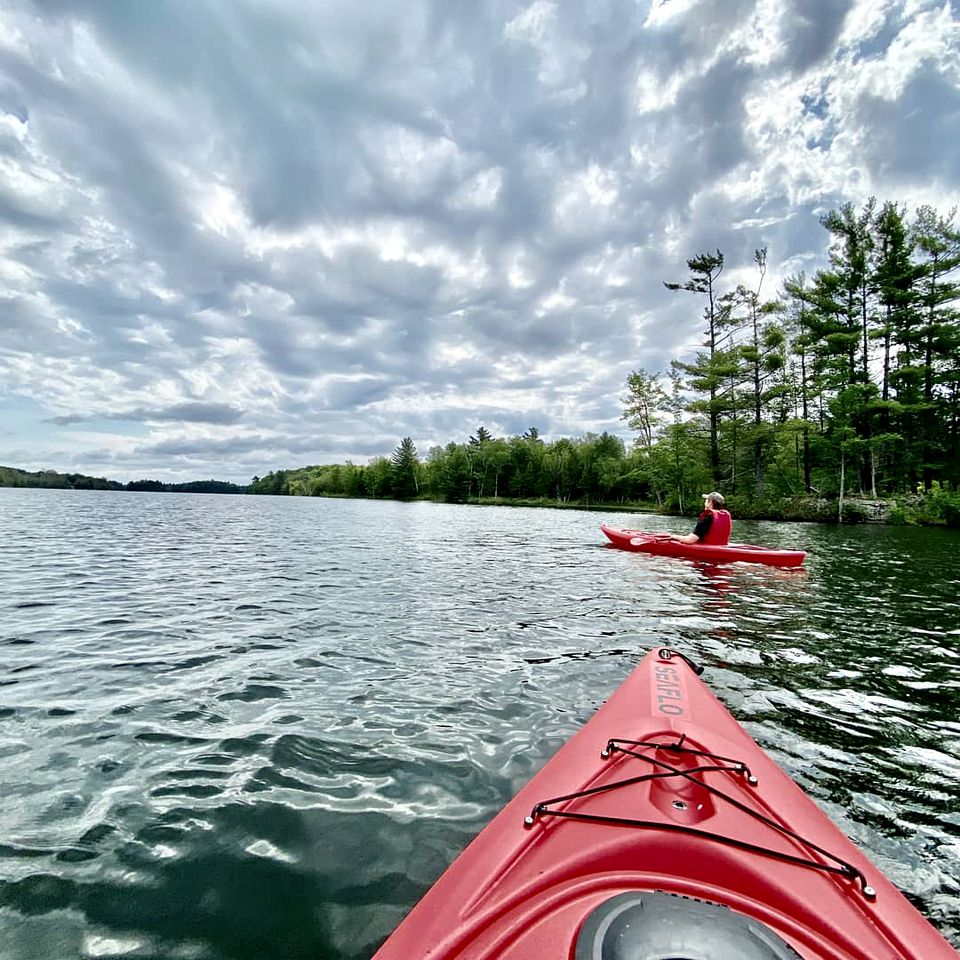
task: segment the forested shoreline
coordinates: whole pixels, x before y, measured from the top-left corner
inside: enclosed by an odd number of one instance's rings
[[[402,440],[391,458],[381,457],[364,466],[351,463],[313,466],[272,472],[262,478],[255,477],[248,490],[251,494],[435,501],[439,502],[688,514],[702,507],[693,496],[682,507],[677,501],[651,499],[644,451],[627,451],[621,438],[606,434],[544,442],[533,427],[522,436],[495,439],[482,427],[465,443],[454,443],[432,449],[426,459],[421,459],[410,437]],[[937,487],[929,492],[890,498],[847,497],[840,515],[836,498],[802,494],[759,501],[741,493],[727,496],[728,505],[738,518],[798,521],[855,523],[873,521],[907,524],[960,526],[960,495]]]
[[[693,361],[674,361],[666,377],[637,369],[629,379],[626,415],[650,461],[652,483],[680,502],[705,483],[756,502],[799,495],[838,498],[840,514],[844,497],[852,494],[871,498],[957,490],[960,477],[960,287],[955,276],[960,263],[960,237],[952,210],[946,217],[923,205],[910,217],[903,206],[869,200],[859,211],[850,203],[828,213],[820,221],[831,237],[827,265],[808,278],[802,271],[787,277],[781,290],[768,298],[762,288],[767,269],[767,249],[755,250],[753,282],[724,290],[721,279],[725,263],[721,250],[689,259],[687,280],[666,283],[667,289],[691,293],[703,304],[703,341]]]
[[[721,489],[741,517],[857,521],[873,510],[862,504],[889,501],[882,514],[893,522],[960,523],[960,285],[954,277],[960,265],[960,236],[953,211],[944,216],[923,205],[910,216],[903,205],[871,199],[860,210],[848,203],[820,219],[830,236],[828,264],[808,278],[803,272],[790,275],[776,294],[766,295],[767,249],[755,250],[752,284],[723,285],[725,258],[720,250],[688,259],[688,278],[664,283],[670,291],[693,294],[702,306],[703,341],[693,360],[674,360],[667,371],[634,370],[626,383],[623,418],[637,434],[632,450],[610,433],[544,443],[534,427],[521,436],[495,438],[483,426],[465,442],[434,448],[422,461],[410,437],[402,440],[391,458],[377,458],[365,467],[349,464],[280,471],[252,481],[251,493],[440,499],[455,502],[518,501],[584,505],[650,504],[665,512],[684,513],[697,508],[703,491]]]
[[[272,472],[244,487],[215,480],[173,485],[147,480],[124,484],[72,474],[32,474],[0,467],[0,485],[379,498],[648,509],[681,514],[697,509],[702,492],[719,488],[740,517],[856,521],[871,513],[895,523],[960,523],[960,235],[953,210],[945,216],[925,205],[910,213],[903,205],[871,199],[859,209],[848,203],[820,218],[830,240],[827,265],[808,277],[801,271],[788,276],[779,291],[766,292],[767,249],[755,250],[749,283],[726,283],[723,251],[702,253],[687,260],[688,277],[664,283],[668,290],[690,295],[703,321],[701,346],[692,359],[675,359],[666,371],[633,370],[624,386],[622,418],[636,434],[632,447],[610,432],[544,441],[534,426],[521,435],[499,438],[482,425],[468,440],[435,447],[422,458],[411,438],[403,438],[390,457],[375,457],[367,465],[331,464]]]
[[[99,490],[145,492],[227,493],[238,494],[247,492],[247,487],[226,481],[212,480],[191,481],[182,483],[165,483],[161,481],[144,479],[123,483],[100,477],[94,477],[75,472],[63,473],[54,470],[36,471],[32,472],[10,467],[0,466],[0,487],[20,487],[52,489]]]

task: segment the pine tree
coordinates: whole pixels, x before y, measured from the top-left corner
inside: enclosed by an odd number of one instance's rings
[[[735,375],[736,383],[747,383],[746,396],[752,416],[749,430],[753,456],[753,482],[755,495],[762,498],[765,493],[765,463],[770,440],[770,432],[764,419],[772,399],[782,391],[781,385],[771,383],[771,378],[782,370],[785,362],[785,338],[782,327],[770,318],[782,308],[778,301],[762,302],[760,295],[766,271],[767,248],[755,250],[754,258],[759,274],[756,289],[751,290],[739,284],[730,301],[731,305],[730,323],[738,326],[741,339],[737,352],[741,364]]]
[[[811,493],[810,409],[809,409],[810,389],[809,352],[812,338],[809,330],[808,317],[810,306],[805,274],[801,272],[786,279],[784,287],[788,306],[787,314],[791,337],[790,349],[799,360],[799,379],[795,388],[795,394],[799,404],[799,418],[802,423],[802,468],[804,489],[806,493]]]
[[[673,291],[683,290],[707,297],[707,306],[703,309],[708,328],[704,331],[706,354],[698,354],[694,364],[679,363],[675,361],[672,365],[675,371],[683,371],[692,377],[691,385],[695,390],[709,394],[705,409],[708,419],[710,460],[713,482],[719,484],[721,477],[719,437],[719,425],[723,404],[718,398],[724,378],[724,371],[718,369],[718,353],[721,347],[721,332],[725,310],[720,302],[716,285],[724,264],[724,256],[718,248],[715,254],[704,253],[686,262],[692,276],[684,283],[664,282],[666,288]]]
[[[416,448],[411,438],[407,437],[403,439],[394,452],[390,461],[390,488],[393,497],[397,499],[411,499],[419,494],[419,488],[418,475],[419,461]]]
[[[946,403],[956,388],[956,359],[958,351],[960,316],[956,307],[960,294],[960,283],[950,277],[960,268],[960,231],[954,224],[955,210],[943,218],[930,206],[922,206],[917,210],[913,234],[921,261],[920,295],[919,299],[920,323],[915,332],[916,359],[922,368],[922,403],[921,432],[923,440],[923,482],[925,490],[931,489],[934,473],[945,464],[945,456],[956,456],[956,448],[948,452],[944,437],[940,437],[940,424],[947,419]]]
[[[842,314],[850,337],[847,341],[849,366],[848,371],[848,382],[869,381],[870,259],[873,247],[873,238],[870,230],[876,201],[871,197],[857,216],[853,204],[848,202],[838,210],[832,210],[820,221],[837,239],[830,251],[831,264],[838,279]]]
[[[921,272],[912,259],[914,245],[904,218],[905,212],[898,204],[886,202],[874,218],[874,250],[871,283],[878,300],[878,325],[874,335],[882,342],[882,362],[880,380],[880,400],[873,404],[877,415],[879,432],[872,440],[870,446],[872,489],[876,488],[877,455],[889,457],[894,475],[887,478],[895,487],[915,486],[918,464],[923,460],[916,429],[919,396],[914,375],[909,371],[909,361],[902,371],[894,368],[894,362],[909,355],[900,348],[912,339],[910,332],[918,327],[918,282]],[[880,468],[887,472],[887,463],[883,462]]]

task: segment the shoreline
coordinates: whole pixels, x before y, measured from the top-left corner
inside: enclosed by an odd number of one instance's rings
[[[848,496],[844,498],[842,520],[839,514],[839,500],[801,497],[760,503],[747,500],[739,501],[735,494],[727,498],[727,504],[736,519],[816,523],[828,525],[860,525],[923,526],[960,529],[960,514],[939,515],[930,503],[938,499],[936,494],[871,499]],[[559,501],[552,498],[529,498],[483,497],[460,501],[460,505],[475,506],[523,507],[564,510],[571,509],[601,513],[641,513],[669,517],[694,518],[696,513],[673,510],[655,503],[638,501],[608,502]],[[389,498],[355,497],[332,494],[318,494],[319,498],[384,500]],[[445,503],[450,502],[428,496],[420,496],[405,502]]]
[[[727,504],[736,519],[816,523],[828,525],[877,525],[934,527],[960,529],[960,497],[945,491],[934,491],[927,494],[902,495],[888,498],[844,497],[841,517],[838,499],[800,497],[761,501],[741,499],[734,493],[727,497]],[[682,512],[654,502],[634,501],[612,502],[566,501],[543,497],[535,498],[482,497],[457,502],[469,506],[521,507],[562,510],[572,509],[601,513],[640,513],[668,517],[693,518],[697,512]],[[77,491],[190,493],[267,496],[311,496],[326,499],[390,501],[398,498],[380,497],[360,497],[338,494],[265,493],[253,494],[242,488],[232,490],[210,489],[214,482],[173,485],[158,489],[116,486],[100,487],[17,483],[0,483],[0,489],[44,489]],[[431,496],[419,496],[403,502],[451,503]]]

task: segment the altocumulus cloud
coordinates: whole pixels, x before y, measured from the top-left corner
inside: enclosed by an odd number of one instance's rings
[[[621,428],[619,394],[632,367],[655,369],[694,347],[700,325],[694,301],[666,293],[660,281],[684,277],[686,257],[720,246],[736,279],[757,246],[769,246],[772,278],[822,261],[827,239],[816,218],[832,206],[871,195],[950,208],[960,191],[956,119],[960,110],[960,30],[951,4],[942,0],[598,0],[588,3],[332,2],[317,4],[255,0],[124,3],[4,0],[0,40],[0,463],[174,479],[214,476],[243,481],[270,468],[387,454],[407,434],[422,448],[466,437],[482,423],[498,435],[537,426],[547,437]]]

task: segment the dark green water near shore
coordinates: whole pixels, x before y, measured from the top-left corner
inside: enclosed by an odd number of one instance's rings
[[[108,957],[226,960],[368,957],[420,895],[486,821],[601,704],[649,646],[670,643],[704,662],[711,686],[759,741],[952,941],[960,945],[960,535],[929,529],[740,523],[737,538],[809,550],[805,571],[703,566],[606,550],[597,523],[680,530],[680,520],[578,512],[306,499],[1,489],[0,517],[0,958]]]

